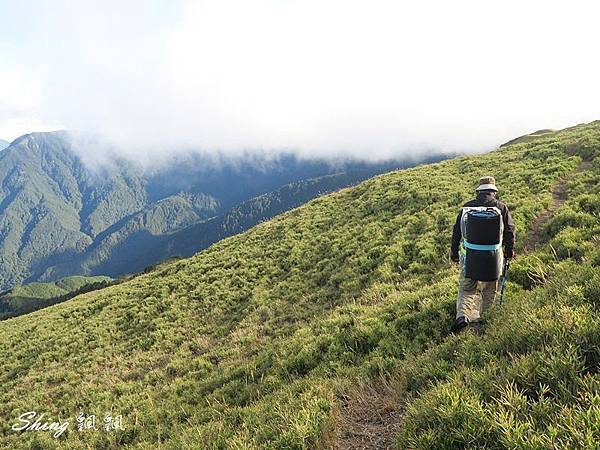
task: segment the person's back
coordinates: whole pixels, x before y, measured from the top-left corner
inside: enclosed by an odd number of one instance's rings
[[[460,263],[459,290],[458,290],[456,318],[452,329],[457,331],[465,327],[470,322],[478,321],[483,313],[493,305],[495,299],[498,283],[498,279],[482,281],[473,279],[466,276],[466,252],[461,227],[461,223],[464,211],[470,208],[484,207],[497,209],[502,217],[502,245],[504,258],[514,258],[515,234],[515,227],[507,206],[496,198],[497,190],[494,177],[482,177],[479,181],[476,198],[464,204],[463,209],[458,215],[453,231],[451,250],[451,260]]]

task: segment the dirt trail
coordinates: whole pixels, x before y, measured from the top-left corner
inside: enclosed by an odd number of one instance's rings
[[[340,411],[337,423],[337,436],[332,448],[336,450],[375,450],[395,448],[395,439],[399,428],[404,406],[399,387],[388,381],[380,380],[358,385],[348,394]],[[591,168],[592,163],[584,160],[574,171],[559,180],[553,188],[551,204],[534,221],[526,236],[524,250],[526,252],[532,251],[541,244],[542,230],[555,213],[567,201],[567,186],[572,177],[578,173]]]
[[[567,185],[571,178],[578,173],[591,168],[592,164],[590,161],[582,161],[574,171],[559,180],[553,189],[551,202],[547,209],[542,212],[535,220],[527,233],[525,240],[524,252],[527,253],[534,250],[540,245],[542,237],[542,230],[548,222],[554,215],[557,210],[563,206],[567,199]]]
[[[389,449],[396,448],[395,441],[400,423],[400,419],[404,405],[400,397],[402,390],[397,383],[384,379],[380,379],[359,384],[349,393],[340,412],[337,423],[338,436],[332,448],[336,450],[356,450]]]

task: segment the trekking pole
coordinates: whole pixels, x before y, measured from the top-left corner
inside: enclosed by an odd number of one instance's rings
[[[510,259],[506,259],[503,269],[502,275],[501,278],[501,289],[498,304],[501,305],[503,300],[503,296],[505,291],[506,284],[506,280],[507,272],[509,268],[510,264]]]

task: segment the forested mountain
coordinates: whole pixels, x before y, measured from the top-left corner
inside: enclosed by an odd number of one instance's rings
[[[87,277],[81,276],[71,276],[52,282],[42,283],[36,282],[21,286],[18,286],[8,291],[0,293],[0,320],[28,313],[42,308],[71,298],[80,293],[98,289],[105,287],[114,282],[111,278],[104,276]]]
[[[141,271],[151,263],[161,261],[173,256],[189,256],[224,238],[241,232],[265,220],[321,195],[358,182],[367,178],[374,173],[369,170],[350,170],[352,171],[303,180],[288,184],[276,190],[245,201],[235,206],[224,214],[182,228],[172,233],[153,233],[144,228],[137,226],[143,220],[140,216],[148,214],[147,210],[134,216],[115,232],[106,235],[90,246],[86,252],[62,264],[49,267],[43,277],[55,277],[77,272],[83,268],[84,273],[106,274],[111,276]],[[130,226],[134,228],[133,232],[122,233]],[[156,206],[161,206],[161,201]]]
[[[196,154],[182,156],[149,169],[118,158],[110,164],[90,168],[83,163],[78,153],[73,150],[71,136],[65,132],[25,134],[0,153],[0,289],[6,289],[22,282],[47,281],[74,274],[91,275],[107,274],[112,275],[138,271],[180,251],[187,256],[223,237],[242,230],[324,192],[328,192],[390,169],[409,164],[395,161],[374,164],[300,159],[288,154],[273,158],[249,155],[234,159]],[[278,206],[261,207],[266,198],[250,199],[269,193],[270,203]],[[243,211],[243,220],[234,219]],[[228,223],[216,228],[219,222]]]
[[[362,437],[402,449],[495,448],[594,448],[600,440],[600,241],[600,121],[521,140],[491,152],[389,173],[319,198],[218,243],[188,259],[174,261],[124,283],[82,295],[40,311],[0,322],[0,448],[66,448],[272,449],[358,448]],[[517,258],[512,262],[503,306],[493,308],[478,335],[470,331],[450,335],[457,285],[457,268],[448,258],[451,229],[459,207],[472,196],[480,175],[496,175],[501,197],[512,210],[518,233]],[[46,420],[71,422],[59,439],[45,432],[16,432],[10,429],[17,416],[28,411],[44,412]],[[123,429],[76,431],[77,415],[123,416]]]

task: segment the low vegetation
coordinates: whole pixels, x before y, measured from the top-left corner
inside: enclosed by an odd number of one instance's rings
[[[487,154],[460,158],[383,175],[316,200],[215,245],[189,259],[176,261],[125,283],[79,296],[61,304],[0,323],[0,446],[8,448],[78,449],[101,448],[177,449],[326,448],[334,445],[340,431],[339,412],[357,380],[393,379],[404,409],[396,440],[400,448],[586,448],[600,439],[599,418],[600,306],[600,188],[600,123],[592,123],[514,143]],[[544,238],[535,253],[519,255],[513,265],[505,304],[492,312],[481,337],[467,332],[456,337],[448,334],[454,310],[457,268],[447,259],[450,231],[460,205],[472,196],[475,181],[482,175],[495,174],[503,199],[511,208],[521,237],[550,202],[553,185],[577,169],[583,158],[594,164],[569,179],[568,200],[544,229]],[[10,431],[17,415],[34,409],[49,418],[72,421],[69,429],[57,440],[50,433]],[[78,413],[123,415],[124,430],[76,431],[75,418]]]

